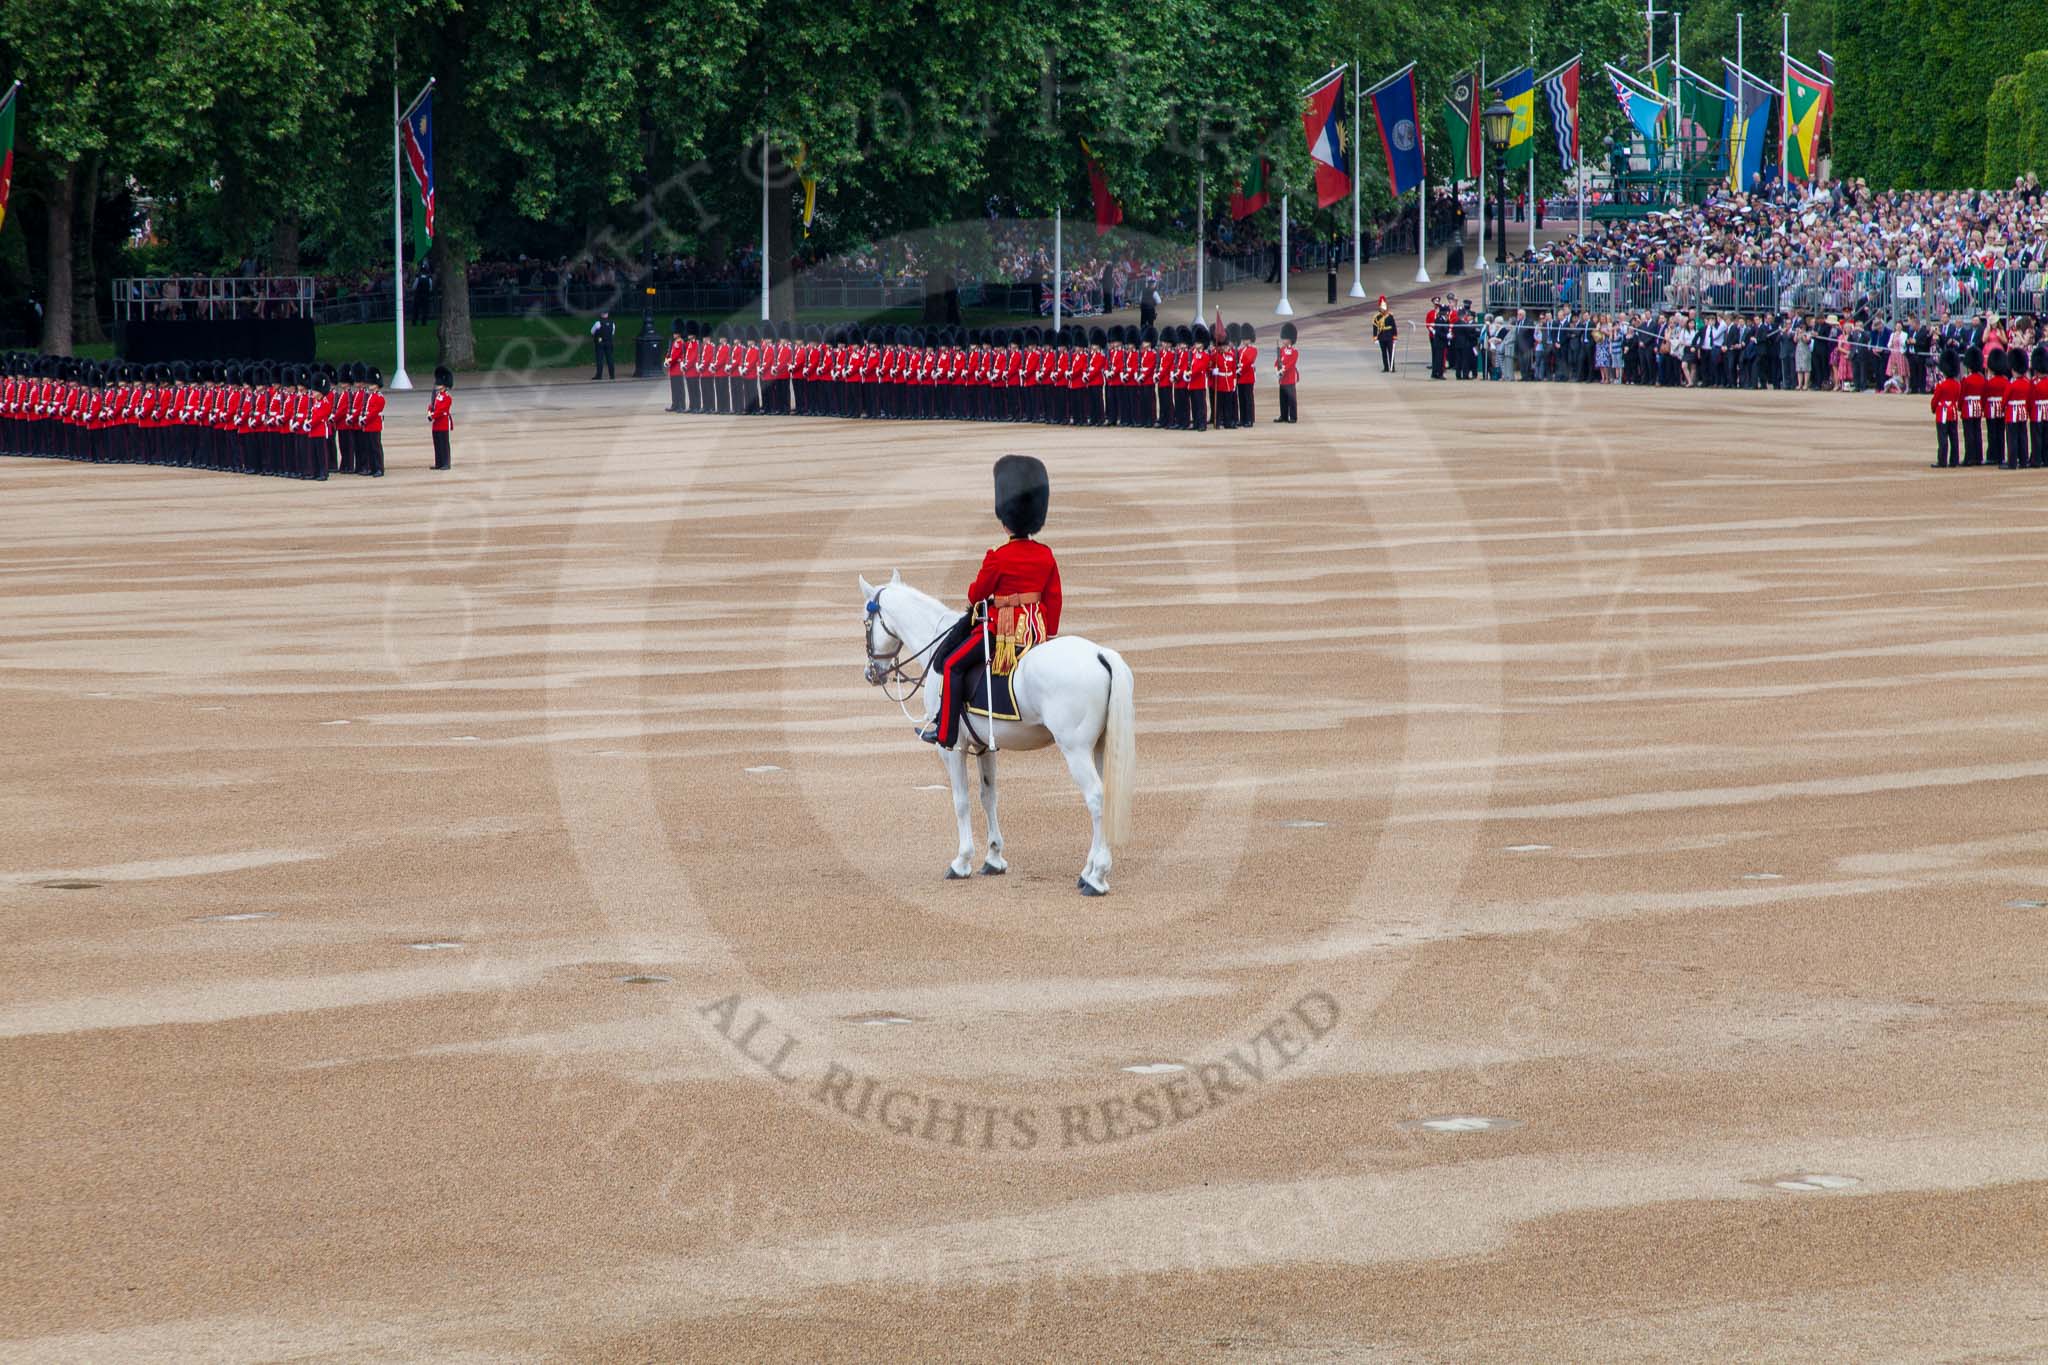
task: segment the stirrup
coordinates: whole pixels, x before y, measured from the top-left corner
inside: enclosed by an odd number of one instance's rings
[[[918,738],[925,742],[944,747],[941,743],[939,725],[934,722],[918,732]]]

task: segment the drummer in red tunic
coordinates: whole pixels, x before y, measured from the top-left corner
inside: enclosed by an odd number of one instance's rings
[[[967,594],[970,607],[933,657],[939,661],[941,688],[937,717],[920,736],[927,741],[951,748],[959,730],[959,717],[974,671],[988,667],[992,673],[1007,675],[1025,651],[1057,633],[1062,605],[1060,574],[1052,550],[1032,538],[1043,528],[1049,507],[1049,481],[1044,464],[1034,457],[1013,454],[1000,457],[994,468],[995,514],[1010,534],[1010,540],[989,550]],[[993,642],[994,658],[984,664],[984,636]],[[993,618],[984,630],[984,617],[992,611]]]

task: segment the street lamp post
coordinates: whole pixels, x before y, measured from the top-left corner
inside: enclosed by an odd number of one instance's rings
[[[1507,264],[1506,243],[1507,235],[1505,154],[1512,131],[1513,110],[1497,97],[1481,114],[1483,133],[1492,152],[1496,181],[1495,203],[1498,213],[1495,241],[1495,263],[1503,267]]]

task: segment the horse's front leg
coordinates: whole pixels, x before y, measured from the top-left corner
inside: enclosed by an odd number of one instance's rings
[[[941,750],[949,778],[959,837],[958,850],[946,873],[947,879],[964,879],[971,875],[972,864],[971,859],[974,847],[969,780],[963,755],[956,749]]]
[[[1001,875],[1007,871],[1007,863],[1003,856],[1003,838],[998,820],[997,805],[996,760],[994,751],[984,751],[979,758],[980,795],[986,821],[987,835],[987,857],[981,870],[984,875]]]

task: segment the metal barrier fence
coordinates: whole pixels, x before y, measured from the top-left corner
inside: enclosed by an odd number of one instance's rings
[[[1868,314],[1883,319],[1970,317],[1980,313],[2038,315],[2048,311],[2048,272],[2037,268],[1951,271],[1896,271],[1818,266],[1745,266],[1665,264],[1652,269],[1625,263],[1510,263],[1504,267],[1488,261],[1485,266],[1488,311],[1579,309],[1592,313],[1661,312]]]
[[[300,319],[314,315],[315,280],[311,277],[174,276],[113,279],[112,294],[115,321],[222,321],[260,319]]]
[[[476,318],[589,315],[605,309],[619,315],[637,315],[643,303],[637,284],[630,281],[611,286],[572,286],[549,289],[478,283],[470,287],[470,314]],[[923,283],[838,280],[799,276],[793,283],[798,312],[824,310],[860,313],[900,308],[922,308],[926,295]],[[660,319],[676,313],[701,315],[744,314],[759,309],[760,288],[758,280],[657,285],[652,306]],[[961,281],[957,290],[962,307],[991,307],[1020,317],[1051,316],[1050,281],[1021,282]],[[395,303],[387,284],[383,290],[308,303],[318,323],[389,323]],[[1204,287],[1214,292],[1248,280],[1263,281],[1270,269],[1269,251],[1210,257]],[[1083,317],[1101,313],[1100,286],[1085,290],[1068,275],[1065,315]],[[1196,289],[1193,263],[1159,271],[1161,298],[1192,295]],[[1319,243],[1294,250],[1297,270],[1319,269],[1338,248]],[[1121,297],[1108,300],[1111,307],[1137,307],[1142,279],[1130,278]],[[438,293],[421,313],[409,296],[406,305],[407,316],[419,322],[439,317]]]

